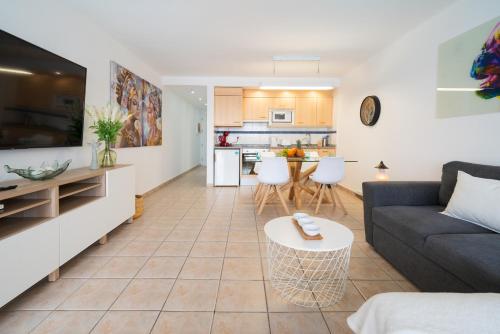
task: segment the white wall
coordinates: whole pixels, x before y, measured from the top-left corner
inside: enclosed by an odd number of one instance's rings
[[[355,191],[361,192],[361,182],[374,179],[375,171],[374,166],[382,159],[390,168],[389,172],[391,180],[436,180],[440,178],[442,164],[452,160],[461,160],[489,164],[500,164],[500,155],[497,150],[500,140],[500,113],[442,119],[437,119],[435,115],[437,65],[438,45],[443,42],[500,15],[500,2],[496,0],[487,0],[477,1],[470,0],[458,2],[416,28],[351,72],[343,78],[341,86],[336,92],[334,110],[338,116],[337,131],[337,147],[339,154],[350,160],[359,160],[358,164],[346,164],[346,177],[342,184]],[[366,95],[377,95],[381,101],[381,116],[375,127],[366,127],[359,121],[359,107],[362,100]]]
[[[61,1],[29,1],[25,0],[7,1],[1,0],[0,29],[4,30],[73,61],[87,68],[86,104],[102,106],[109,102],[110,60],[115,61],[156,85],[161,87],[161,78],[158,72],[149,66],[89,20],[68,7]],[[174,152],[173,148],[178,144],[171,140],[184,130],[175,126],[170,122],[177,119],[175,115],[165,110],[165,97],[163,107],[163,128],[164,138],[162,146],[118,149],[118,163],[131,163],[136,165],[136,181],[137,193],[143,193],[157,186],[187,168],[182,151],[177,151],[175,156],[168,156]],[[18,167],[38,165],[43,161],[73,159],[70,169],[90,164],[90,150],[84,143],[84,147],[70,148],[35,149],[14,151],[0,151],[0,163]],[[2,172],[0,178],[4,179],[13,177]]]
[[[200,164],[201,162],[201,134],[197,134],[197,123],[202,121],[202,111],[191,104],[175,92],[164,86],[166,94],[166,108],[167,112],[166,117],[167,128],[163,135],[164,139],[167,143],[166,155],[171,157],[165,161],[165,170],[168,171],[167,178],[168,180]]]

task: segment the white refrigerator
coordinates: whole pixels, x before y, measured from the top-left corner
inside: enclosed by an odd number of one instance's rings
[[[214,159],[214,186],[239,186],[240,182],[240,148],[215,148]]]

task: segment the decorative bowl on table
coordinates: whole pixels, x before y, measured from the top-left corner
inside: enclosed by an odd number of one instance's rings
[[[10,173],[14,173],[24,178],[36,181],[41,180],[45,180],[53,178],[58,175],[62,174],[68,167],[72,160],[70,159],[61,164],[60,165],[58,161],[54,161],[52,165],[49,165],[45,162],[38,168],[29,167],[25,169],[18,169],[12,168],[7,165],[4,166],[6,172]]]

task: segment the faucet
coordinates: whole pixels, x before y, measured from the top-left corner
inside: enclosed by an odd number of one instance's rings
[[[307,140],[307,144],[310,145],[311,145],[311,135],[312,134],[308,133],[306,135]]]

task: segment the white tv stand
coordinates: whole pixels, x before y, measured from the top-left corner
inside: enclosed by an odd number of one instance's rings
[[[86,168],[69,170],[53,179],[44,181],[17,180],[1,183],[2,186],[17,184],[17,189],[0,192],[0,202],[5,205],[4,210],[0,211],[0,261],[1,265],[0,286],[0,307],[5,304],[48,275],[50,280],[57,280],[59,276],[59,267],[97,241],[105,243],[109,232],[125,221],[130,222],[135,210],[135,171],[133,165],[119,165],[112,168],[93,170]]]

